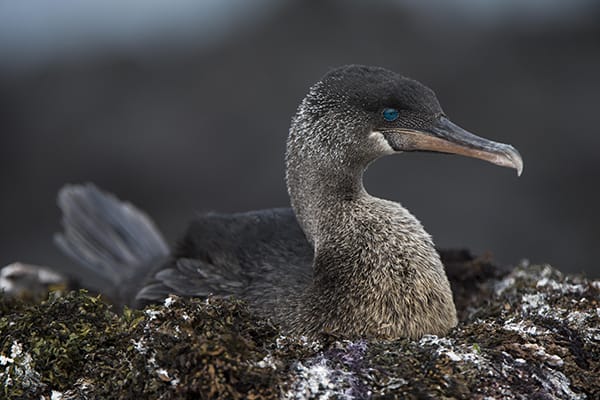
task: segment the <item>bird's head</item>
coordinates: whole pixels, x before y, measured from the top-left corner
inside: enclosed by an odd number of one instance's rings
[[[299,158],[320,161],[327,168],[349,168],[353,165],[362,169],[372,161],[384,155],[406,152],[423,151],[456,154],[481,159],[502,166],[516,169],[520,176],[523,166],[522,158],[514,147],[479,137],[467,131],[450,121],[444,113],[433,91],[421,83],[383,68],[357,65],[349,65],[332,70],[313,86],[302,103],[293,121],[288,142],[288,160]]]

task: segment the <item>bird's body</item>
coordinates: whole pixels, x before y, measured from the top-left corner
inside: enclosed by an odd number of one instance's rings
[[[341,337],[417,338],[425,334],[444,334],[458,322],[448,279],[432,240],[417,219],[398,203],[373,197],[364,190],[362,175],[367,166],[379,157],[405,151],[436,151],[463,154],[521,170],[521,160],[514,148],[477,137],[461,129],[446,119],[433,92],[419,83],[382,68],[359,66],[345,66],[332,71],[310,89],[292,122],[286,151],[286,179],[293,209],[277,209],[230,215],[211,214],[197,218],[190,226],[186,235],[170,255],[149,245],[137,245],[144,230],[154,228],[147,220],[131,214],[132,209],[92,187],[66,188],[61,195],[61,206],[65,214],[65,234],[59,236],[60,246],[92,269],[123,277],[114,281],[124,301],[139,303],[159,301],[171,293],[186,296],[231,295],[247,300],[256,311],[277,321],[289,333],[314,337],[325,331]],[[123,229],[129,224],[103,224],[107,214],[118,220],[130,220],[135,229]],[[125,275],[112,265],[127,265],[136,272]],[[123,249],[133,244],[136,251],[123,257]],[[93,220],[102,226],[102,232],[95,232]],[[119,251],[110,251],[111,239]],[[100,251],[95,248],[99,242],[106,246]],[[103,254],[100,261],[94,259],[94,254]]]
[[[330,211],[331,219],[322,223],[313,265],[314,271],[313,281],[292,306],[288,323],[294,332],[313,335],[326,331],[342,337],[377,337],[382,338],[419,337],[426,333],[443,335],[456,324],[456,313],[448,280],[438,254],[429,235],[425,231],[417,219],[397,203],[378,199],[365,194],[357,199],[336,204]]]

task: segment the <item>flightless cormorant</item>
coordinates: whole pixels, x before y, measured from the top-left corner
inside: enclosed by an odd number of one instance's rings
[[[311,337],[326,332],[342,337],[417,338],[425,334],[443,335],[458,323],[449,282],[431,238],[417,219],[398,203],[373,197],[363,187],[362,176],[368,165],[382,156],[415,151],[429,151],[465,155],[522,171],[522,159],[515,148],[475,136],[451,122],[444,113],[433,91],[420,83],[383,68],[350,64],[333,70],[311,87],[292,121],[286,150],[286,180],[292,208],[264,210],[230,215],[210,214],[197,217],[190,225],[185,236],[171,252],[150,220],[134,207],[98,190],[92,185],[64,187],[59,194],[59,204],[63,212],[64,232],[55,236],[59,247],[109,284],[99,289],[126,305],[160,301],[171,293],[183,296],[232,295],[246,300],[256,311],[277,321],[287,332]]]

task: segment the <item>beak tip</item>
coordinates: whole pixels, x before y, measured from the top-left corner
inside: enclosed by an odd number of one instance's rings
[[[517,175],[519,178],[522,174],[524,166],[522,158],[520,154],[514,147],[510,146],[509,147],[510,151],[509,152],[509,157],[513,163],[513,167],[517,170]]]
[[[517,176],[520,177],[522,175],[523,169],[523,162],[521,158],[519,157],[517,158],[513,158],[513,167],[516,171],[517,172]]]

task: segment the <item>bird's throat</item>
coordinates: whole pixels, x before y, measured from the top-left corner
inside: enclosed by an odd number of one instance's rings
[[[291,169],[288,161],[287,184],[292,206],[299,222],[309,241],[314,245],[319,242],[318,238],[324,226],[335,225],[336,215],[341,205],[353,202],[367,195],[363,185],[363,176],[364,168],[340,168],[335,165],[319,165],[317,169],[312,163],[302,162],[295,165]]]

